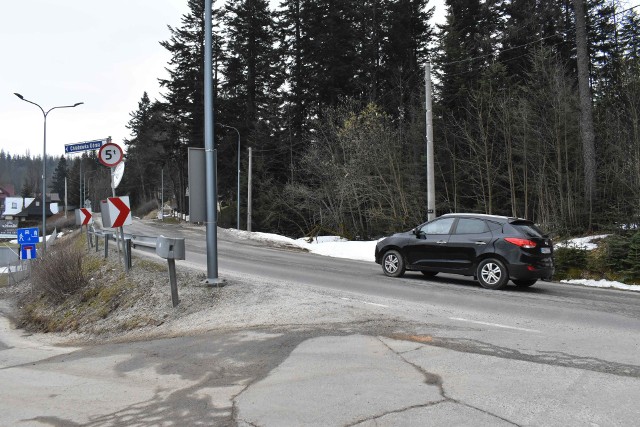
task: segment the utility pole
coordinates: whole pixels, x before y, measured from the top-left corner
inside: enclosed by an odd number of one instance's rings
[[[163,223],[164,221],[164,168],[163,168],[161,169],[160,170],[160,218],[162,218]]]
[[[432,111],[432,97],[431,74],[431,65],[429,61],[425,65],[425,99],[426,121],[426,139],[427,143],[426,147],[427,161],[427,212],[429,221],[433,220],[436,216],[435,205],[435,193],[434,170],[434,159],[433,136]]]
[[[581,116],[580,125],[583,148],[584,176],[585,195],[589,211],[589,229],[592,224],[593,203],[596,191],[596,164],[595,141],[595,134],[593,122],[592,101],[589,79],[589,58],[587,42],[586,19],[586,14],[585,5],[583,0],[573,0],[576,19],[576,49],[578,80],[578,86]]]
[[[248,196],[247,209],[247,231],[252,232],[251,226],[252,216],[252,149],[250,146],[248,149],[249,158],[248,165],[248,192],[247,198]]]

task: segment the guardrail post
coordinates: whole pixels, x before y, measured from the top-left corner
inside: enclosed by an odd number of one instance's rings
[[[130,238],[126,238],[125,241],[125,269],[128,274],[128,272],[132,265],[132,255],[131,257],[132,250],[131,246],[132,246],[131,242],[132,243]]]
[[[172,302],[173,307],[176,307],[179,303],[177,284],[176,272],[175,263],[175,259],[169,258],[171,259],[167,259],[169,271]]]
[[[173,307],[176,307],[179,303],[177,284],[175,263],[175,259],[185,260],[185,245],[184,238],[169,238],[162,236],[157,237],[156,250],[156,254],[161,257],[167,259],[169,269],[171,293]]]
[[[110,235],[110,233],[105,233],[104,238],[104,254],[105,260],[108,256],[108,250]]]

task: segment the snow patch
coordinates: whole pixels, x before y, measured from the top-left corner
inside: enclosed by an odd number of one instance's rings
[[[636,291],[640,291],[640,286],[634,285],[629,285],[614,281],[609,281],[604,279],[600,280],[576,279],[572,280],[561,280],[562,283],[576,284],[586,286],[592,287],[607,288],[612,288],[626,290]]]
[[[606,234],[604,235],[597,235],[571,239],[566,241],[560,242],[555,245],[555,247],[560,248],[569,248],[587,250],[594,250],[597,248],[597,244],[591,241],[601,239],[608,237],[610,235]]]

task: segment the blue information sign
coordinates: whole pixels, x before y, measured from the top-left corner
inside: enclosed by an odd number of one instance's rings
[[[26,245],[21,245],[21,254],[20,259],[23,260],[35,259],[37,258],[36,251],[36,245],[34,244],[24,244]]]
[[[32,228],[19,228],[17,231],[17,240],[18,244],[22,245],[29,244],[35,244],[39,243],[39,230],[36,226]]]
[[[65,153],[71,153],[83,151],[94,150],[99,150],[103,144],[108,140],[105,139],[99,139],[101,140],[96,140],[73,144],[65,144]]]

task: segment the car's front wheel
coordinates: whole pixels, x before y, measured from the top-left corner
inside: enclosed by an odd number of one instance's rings
[[[529,287],[533,285],[537,282],[537,279],[514,279],[513,282],[517,287]]]
[[[405,272],[405,265],[404,260],[402,256],[397,250],[391,250],[386,252],[382,260],[382,266],[384,274],[391,277],[401,277]]]
[[[486,259],[480,262],[477,269],[477,278],[481,286],[485,288],[495,290],[503,288],[507,283],[509,279],[507,268],[505,266],[500,260],[489,258],[491,259]]]

